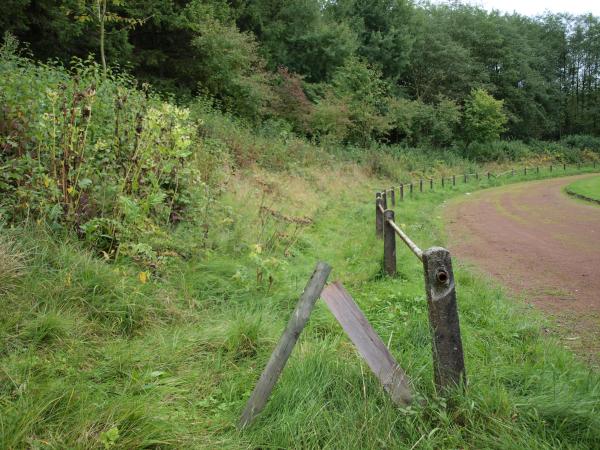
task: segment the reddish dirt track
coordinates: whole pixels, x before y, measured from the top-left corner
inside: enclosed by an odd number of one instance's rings
[[[600,206],[573,199],[562,191],[565,186],[577,179],[591,175],[522,183],[477,192],[452,202],[446,207],[445,214],[448,224],[449,248],[459,261],[471,263],[498,280],[516,294],[555,318],[557,326],[563,328],[561,335],[567,344],[587,359],[594,362],[600,362]]]

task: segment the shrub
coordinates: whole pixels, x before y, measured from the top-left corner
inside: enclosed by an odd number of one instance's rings
[[[473,89],[470,94],[465,103],[464,115],[465,137],[468,143],[473,142],[489,142],[498,139],[503,131],[508,120],[506,115],[503,111],[503,101],[494,99],[489,93],[483,89]]]
[[[143,254],[150,254],[143,237],[158,227],[178,222],[193,199],[194,186],[198,180],[197,171],[191,163],[194,155],[202,150],[196,135],[196,124],[190,119],[188,110],[163,102],[146,88],[137,89],[133,80],[123,75],[110,73],[105,77],[101,68],[95,63],[76,60],[70,70],[54,65],[35,64],[25,58],[18,56],[5,45],[0,54],[0,135],[0,166],[4,168],[0,176],[0,219],[6,222],[16,222],[32,219],[75,230],[106,255],[114,256],[123,243],[128,244],[121,249]]]

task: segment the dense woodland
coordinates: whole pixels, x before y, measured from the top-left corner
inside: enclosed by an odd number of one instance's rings
[[[600,20],[593,16],[546,15],[534,18],[490,12],[455,2],[439,5],[401,0],[229,0],[9,0],[0,4],[0,32],[9,32],[28,45],[33,56],[41,61],[56,59],[67,65],[74,57],[85,59],[91,54],[110,67],[131,72],[140,82],[149,82],[155,90],[186,100],[198,95],[210,99],[219,107],[253,123],[273,119],[289,125],[295,131],[322,142],[325,138],[363,146],[373,141],[444,147],[460,142],[483,141],[500,133],[508,139],[556,139],[569,134],[600,134]],[[482,126],[482,109],[502,107],[502,114]]]

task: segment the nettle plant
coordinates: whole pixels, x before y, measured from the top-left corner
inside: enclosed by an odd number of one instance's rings
[[[0,54],[0,194],[0,220],[5,222],[44,221],[56,227],[66,227],[74,230],[108,259],[124,253],[133,257],[150,258],[156,256],[145,238],[163,227],[178,223],[194,199],[194,192],[201,179],[191,160],[195,157],[197,124],[190,119],[188,110],[163,102],[144,87],[137,90],[132,80],[124,76],[109,73],[105,76],[101,67],[91,61],[76,61],[70,71],[61,67],[35,64],[9,50],[6,43]]]

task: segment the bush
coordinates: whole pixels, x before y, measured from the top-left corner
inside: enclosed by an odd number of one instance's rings
[[[15,54],[8,42],[2,48],[0,55],[0,157],[0,220],[13,223],[31,219],[74,230],[107,256],[115,256],[118,250],[125,250],[133,256],[151,254],[144,238],[155,229],[178,222],[193,199],[193,191],[198,179],[197,171],[191,163],[194,156],[202,152],[201,142],[196,138],[196,125],[190,118],[187,110],[163,102],[147,89],[137,89],[133,80],[123,75],[110,73],[105,77],[101,68],[94,62],[75,60],[70,71],[60,66],[36,64]]]
[[[563,137],[560,141],[560,143],[567,147],[574,148],[582,150],[591,150],[597,153],[600,153],[600,137],[593,136],[589,135],[571,135]]]

